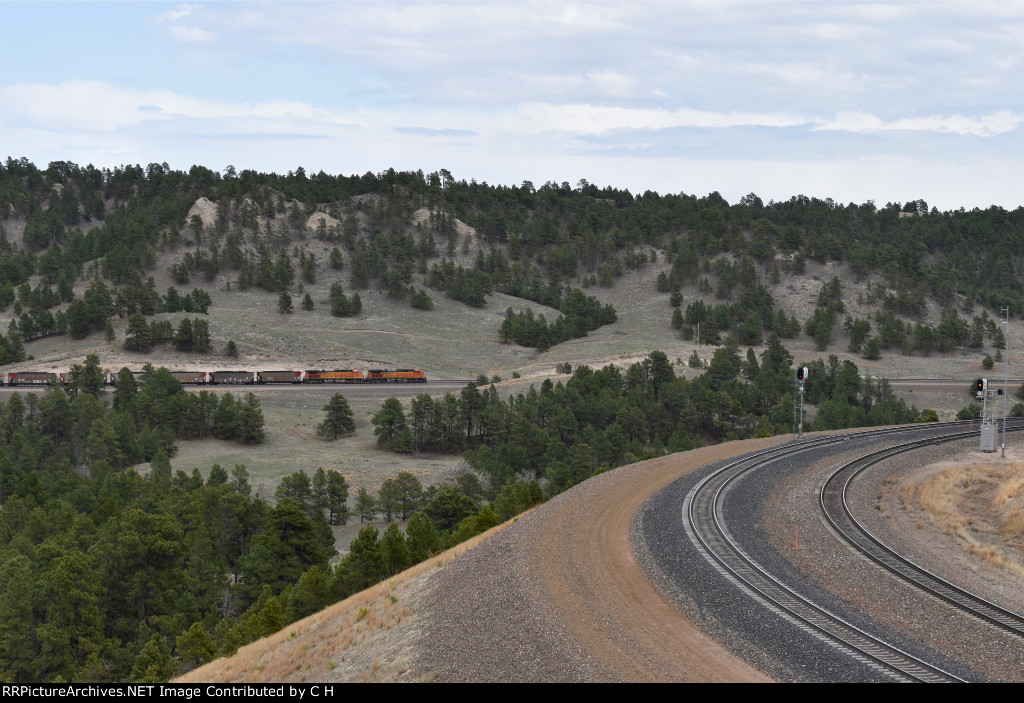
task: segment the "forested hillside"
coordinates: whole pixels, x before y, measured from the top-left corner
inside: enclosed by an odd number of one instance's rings
[[[283,176],[227,167],[222,174],[198,165],[183,173],[159,164],[102,169],[56,161],[43,170],[22,158],[0,165],[0,309],[10,314],[11,327],[0,343],[0,364],[20,359],[25,341],[50,335],[103,333],[109,318],[197,308],[197,301],[184,295],[190,288],[221,280],[237,291],[253,287],[281,295],[282,313],[291,309],[291,295],[321,277],[337,282],[331,309],[337,315],[354,314],[344,291],[378,290],[428,311],[433,303],[427,290],[478,307],[490,292],[498,291],[561,311],[561,320],[533,320],[514,308],[500,335],[519,344],[545,348],[614,321],[615,313],[578,289],[610,287],[631,268],[657,270],[659,292],[676,294],[685,286],[695,287],[708,301],[708,310],[687,309],[685,318],[670,320],[686,335],[707,318],[713,323],[708,332],[733,332],[742,343],[759,343],[766,332],[792,337],[803,329],[824,351],[842,334],[849,336],[852,351],[876,354],[887,349],[921,353],[982,344],[998,332],[985,317],[972,321],[979,305],[996,313],[1005,305],[1015,317],[1024,307],[1024,283],[1019,275],[1024,249],[1024,209],[938,212],[921,200],[875,206],[795,196],[788,201],[764,203],[753,193],[732,206],[718,195],[636,193],[586,183],[500,186],[455,179],[449,172],[386,172],[358,176],[308,175],[302,168]],[[772,294],[784,277],[801,274],[808,262],[838,264],[858,282],[856,290],[823,289],[813,316],[794,320],[795,311],[782,308]],[[156,291],[151,273],[170,273],[182,290]],[[856,298],[873,312],[865,318],[844,315],[844,302]],[[198,199],[209,200],[210,216],[195,214]],[[158,340],[174,338],[165,330],[153,330]]]
[[[69,384],[36,393],[4,395],[0,412],[0,681],[158,680],[241,646],[617,465],[709,443],[789,432],[793,422],[793,354],[783,345],[799,342],[828,358],[813,362],[806,400],[817,405],[816,429],[935,420],[895,396],[887,383],[864,378],[850,356],[920,356],[1003,347],[1000,307],[1016,317],[1024,310],[1024,210],[935,212],[923,202],[847,205],[800,196],[767,205],[753,194],[732,205],[717,195],[637,194],[585,182],[504,187],[455,179],[448,171],[337,176],[300,170],[284,175],[195,167],[184,173],[160,164],[101,169],[58,161],[44,169],[10,158],[0,168],[0,311],[9,322],[0,338],[0,372],[69,357]],[[281,478],[271,496],[254,494],[245,465],[172,471],[179,443],[215,440],[250,448],[265,441],[263,409],[255,393],[188,393],[161,365],[162,356],[229,360],[248,353],[211,324],[212,314],[236,295],[264,301],[286,340],[294,320],[316,308],[325,320],[367,318],[388,305],[436,321],[450,305],[458,324],[488,325],[471,337],[535,357],[625,325],[618,306],[627,288],[671,339],[693,347],[686,362],[623,336],[632,358],[598,366],[558,364],[560,378],[509,390],[493,375],[445,396],[386,400],[371,417],[374,457],[436,455],[465,461],[461,473],[446,485],[424,485],[406,470],[389,477],[374,491],[351,485],[338,470],[296,471]],[[103,387],[99,339],[153,364],[119,373],[116,390]],[[341,395],[331,399],[315,442],[333,442],[356,431],[353,415]],[[389,524],[383,536],[371,525],[360,531],[345,559],[336,559],[333,527],[380,517]],[[813,266],[822,273],[808,297],[787,287]],[[87,340],[62,358],[47,348],[52,340]],[[403,353],[425,353],[412,341]]]

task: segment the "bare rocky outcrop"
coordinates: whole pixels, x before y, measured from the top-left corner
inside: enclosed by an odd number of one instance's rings
[[[193,216],[198,216],[202,221],[204,229],[209,229],[215,226],[218,213],[217,205],[204,196],[199,198],[190,209],[186,218],[187,223],[191,222]]]
[[[306,228],[312,232],[316,232],[320,224],[322,219],[325,227],[328,231],[334,228],[340,228],[341,222],[327,213],[318,211],[311,214],[307,220],[306,224]]]

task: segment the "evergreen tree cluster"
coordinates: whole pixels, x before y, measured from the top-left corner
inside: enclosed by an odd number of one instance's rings
[[[611,365],[597,371],[580,365],[566,384],[546,382],[539,388],[501,400],[494,387],[481,391],[474,383],[466,386],[458,397],[450,393],[436,400],[425,393],[413,399],[407,412],[398,399],[388,399],[373,419],[380,447],[402,452],[461,452],[469,463],[486,481],[486,495],[494,499],[503,487],[525,476],[542,484],[552,495],[609,468],[674,451],[689,449],[708,443],[783,433],[792,431],[794,376],[792,357],[774,334],[770,336],[760,357],[748,348],[745,361],[732,337],[715,350],[708,364],[699,359],[690,365],[705,371],[693,381],[677,376],[664,353],[656,351],[624,372]],[[914,422],[921,414],[894,395],[887,382],[862,379],[852,361],[840,364],[833,354],[828,362],[812,361],[811,379],[807,385],[807,402],[819,405],[819,429]]]
[[[915,423],[923,415],[913,406],[908,406],[905,401],[897,396],[886,379],[875,380],[861,377],[856,365],[848,360],[840,363],[835,355],[829,355],[827,362],[817,360],[808,364],[809,376],[805,384],[805,396],[809,403],[818,405],[818,412],[814,425],[814,430],[829,430],[856,427]]]
[[[488,494],[493,499],[502,487],[524,476],[545,483],[553,494],[602,470],[666,452],[687,449],[709,442],[789,431],[792,418],[792,358],[773,336],[759,363],[743,364],[734,343],[718,348],[707,372],[693,382],[677,376],[664,353],[656,352],[624,373],[612,365],[597,371],[581,365],[566,384],[548,382],[502,401],[493,385],[485,391],[470,383],[458,396],[450,394],[436,400],[425,394],[413,399],[407,414],[398,399],[389,399],[374,418],[380,437],[396,438],[395,451],[461,452],[478,473],[487,478]]]
[[[202,353],[208,351],[212,344],[208,321],[200,318],[182,318],[176,331],[170,320],[154,320],[148,323],[142,313],[137,313],[128,318],[123,345],[126,350],[138,352],[147,352],[158,344],[171,341],[178,351]]]
[[[432,310],[434,306],[433,300],[430,297],[425,290],[416,290],[414,287],[410,286],[410,306],[417,309],[426,310]]]
[[[941,323],[934,327],[920,321],[913,323],[901,321],[892,310],[877,311],[873,317],[878,333],[865,341],[866,335],[872,328],[871,322],[848,316],[844,325],[851,333],[850,351],[862,351],[866,359],[879,359],[882,351],[895,348],[905,355],[917,353],[927,356],[933,351],[948,352],[958,348],[982,349],[987,340],[992,348],[1001,351],[1006,343],[1004,333],[997,321],[991,318],[986,311],[974,316],[970,322],[961,317],[954,306],[943,311]]]
[[[522,346],[535,347],[542,351],[569,339],[584,337],[589,333],[607,324],[614,323],[617,318],[615,308],[609,304],[602,306],[595,296],[586,296],[578,289],[574,289],[563,299],[561,308],[562,314],[552,323],[548,324],[542,314],[534,319],[532,310],[520,311],[517,315],[510,307],[506,311],[506,316],[498,331],[503,341],[513,341]]]
[[[83,364],[72,366],[67,387],[50,387],[42,394],[11,394],[0,406],[0,613],[0,678],[10,682],[69,681],[160,681],[265,634],[279,618],[266,609],[269,598],[292,584],[315,565],[326,569],[334,544],[326,519],[295,510],[287,499],[274,508],[252,497],[244,466],[236,466],[230,474],[215,464],[205,481],[197,470],[171,472],[174,437],[215,435],[256,442],[262,435],[262,414],[254,395],[238,402],[209,393],[187,394],[166,370],[147,368],[138,379],[124,368],[108,404],[98,357],[90,355]],[[150,474],[144,477],[128,466],[150,460]],[[297,606],[285,598],[281,618]]]
[[[358,293],[354,293],[349,297],[344,294],[343,289],[340,283],[334,283],[330,289],[330,305],[331,315],[337,317],[359,316],[362,312],[362,304],[361,299]]]
[[[6,335],[0,332],[0,365],[25,361],[26,355],[20,336],[17,332],[11,332]]]
[[[485,296],[491,292],[492,288],[491,280],[486,273],[473,269],[468,269],[444,259],[432,267],[426,284],[436,289],[445,291],[450,298],[457,300],[473,307],[481,307],[486,304]]]

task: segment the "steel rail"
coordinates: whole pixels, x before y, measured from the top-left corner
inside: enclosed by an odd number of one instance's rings
[[[1024,616],[993,603],[936,575],[884,543],[856,518],[849,503],[848,492],[854,480],[869,468],[891,457],[942,441],[952,441],[978,434],[969,432],[949,436],[941,440],[920,440],[866,454],[839,467],[823,483],[819,492],[819,504],[826,518],[840,537],[851,547],[899,578],[948,603],[970,615],[992,624],[1014,635],[1024,638]],[[1018,432],[1024,428],[1020,423],[1007,429]]]
[[[722,514],[722,497],[736,479],[761,466],[807,450],[855,438],[934,430],[937,425],[930,426],[877,430],[816,438],[757,453],[731,463],[709,474],[690,490],[683,504],[684,525],[695,547],[722,575],[775,612],[826,642],[842,649],[867,664],[898,679],[927,682],[958,682],[963,680],[869,633],[804,597],[772,575],[741,548],[731,536]],[[957,429],[964,423],[944,423],[941,427]],[[927,441],[935,441],[938,437],[930,436]]]

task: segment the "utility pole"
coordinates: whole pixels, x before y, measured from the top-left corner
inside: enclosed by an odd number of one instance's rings
[[[1008,405],[1009,348],[1008,344],[1009,340],[1009,329],[1008,324],[1009,306],[1001,308],[1005,315],[1005,320],[1003,324],[1005,325],[1004,335],[1005,347],[1004,358],[1005,364],[1004,387],[1004,408],[1001,457],[1005,459],[1006,440]]]

